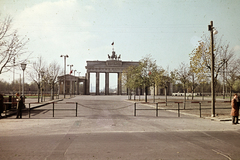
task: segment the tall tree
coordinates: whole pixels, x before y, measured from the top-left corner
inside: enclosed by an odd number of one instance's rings
[[[240,69],[239,71],[240,60],[238,59],[234,59],[230,61],[229,61],[226,74],[226,81],[228,88],[229,86],[230,92],[230,101],[231,99],[233,87],[236,81],[240,79]]]
[[[51,95],[51,100],[55,99],[54,98],[54,87],[57,82],[57,77],[59,76],[61,67],[60,66],[56,61],[52,61],[46,69],[45,80],[46,80],[50,83],[47,83],[50,85]]]
[[[205,35],[204,35],[202,39],[203,40],[199,42],[198,46],[194,49],[190,55],[190,65],[191,69],[197,76],[200,81],[204,81],[205,78],[206,80],[206,76],[210,75],[211,71],[211,49],[210,38]],[[214,36],[214,60],[215,58],[214,70],[215,76],[214,74],[215,81],[216,81],[222,67],[231,60],[234,54],[233,49],[229,49],[229,43],[223,43],[223,37],[218,38]]]
[[[151,55],[147,55],[147,56],[140,60],[140,64],[139,65],[141,72],[142,85],[144,86],[145,92],[145,102],[147,102],[148,88],[151,86],[155,86],[155,79],[156,79],[155,77],[157,74],[158,67],[156,63],[156,60],[153,60],[151,57]]]
[[[18,35],[17,30],[13,30],[11,29],[12,25],[12,18],[9,16],[8,15],[5,19],[1,20],[0,21],[0,74],[8,71],[14,66],[19,66],[20,64],[21,63],[26,61],[28,57],[26,57],[24,56],[27,52],[25,47],[29,39],[25,39],[27,38],[25,37],[22,38]],[[23,56],[24,57],[26,58],[24,60]]]
[[[45,69],[43,68],[47,65],[46,64],[41,56],[39,57],[38,58],[38,59],[32,63],[32,68],[30,72],[28,72],[28,74],[31,80],[34,81],[35,85],[36,84],[38,88],[38,101],[39,103],[40,96],[41,80],[41,71],[42,73]]]
[[[184,91],[184,108],[185,110],[186,95],[187,84],[189,83],[190,72],[189,71],[189,66],[186,64],[182,62],[180,65],[178,70],[176,74],[177,75],[177,79],[182,83]]]

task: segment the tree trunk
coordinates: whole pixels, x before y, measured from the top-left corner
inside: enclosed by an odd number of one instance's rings
[[[148,92],[147,87],[145,87],[145,102],[147,102],[147,96]]]
[[[165,95],[166,107],[167,105],[167,87],[165,87]]]
[[[186,97],[186,92],[185,83],[184,85],[184,108],[185,110]]]
[[[37,84],[38,88],[38,104],[40,100],[40,84]]]

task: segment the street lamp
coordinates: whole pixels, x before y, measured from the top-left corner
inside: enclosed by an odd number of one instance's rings
[[[211,20],[210,25],[208,25],[208,30],[210,31],[211,35],[211,96],[212,100],[211,107],[211,111],[212,117],[215,117],[215,87],[214,72],[214,62],[215,64],[214,59],[214,39],[213,35],[218,33],[217,29],[216,31],[215,28],[213,26],[213,20],[212,22]]]
[[[66,58],[70,57],[67,55],[62,55],[59,57],[64,57],[64,99],[65,97],[65,96],[66,92],[65,94],[66,88]]]
[[[22,91],[22,95],[24,99],[24,70],[26,69],[26,65],[28,64],[22,63],[21,62],[21,67],[23,71],[23,78]]]
[[[43,81],[44,73],[46,73],[42,70],[41,72],[40,70],[41,78],[41,103],[43,100]]]
[[[54,98],[54,92],[53,88],[54,86],[53,81],[54,77],[52,76],[50,76],[50,92],[51,98],[49,99],[53,100]]]

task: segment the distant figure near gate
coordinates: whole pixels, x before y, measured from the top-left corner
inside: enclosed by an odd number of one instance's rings
[[[232,110],[231,108],[232,123],[233,124],[238,124],[239,109],[238,102],[238,95],[236,94],[234,94],[234,96],[231,102]]]

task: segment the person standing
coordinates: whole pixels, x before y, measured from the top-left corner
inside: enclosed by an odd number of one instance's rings
[[[17,117],[15,118],[22,118],[22,110],[24,107],[23,99],[22,96],[19,95],[19,93],[16,93],[17,99],[16,98],[17,104]]]
[[[238,101],[238,95],[236,94],[234,94],[234,96],[231,102],[231,108],[232,106],[231,112],[232,120],[232,124],[239,124],[238,121],[239,112]]]
[[[0,118],[2,118],[2,115],[1,115],[4,110],[4,98],[2,94],[0,94]]]

